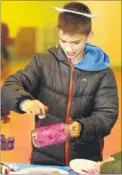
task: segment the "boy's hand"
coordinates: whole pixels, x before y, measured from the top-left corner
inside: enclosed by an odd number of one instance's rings
[[[23,111],[30,115],[34,115],[45,114],[45,111],[49,110],[48,109],[48,107],[46,106],[38,100],[26,100],[26,101],[22,103],[21,107]]]
[[[81,126],[79,122],[74,121],[73,123],[69,125],[69,130],[71,134],[72,137],[79,137],[80,135],[81,130]]]

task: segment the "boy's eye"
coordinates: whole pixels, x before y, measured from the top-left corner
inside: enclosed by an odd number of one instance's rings
[[[81,42],[74,42],[74,44],[79,44]]]
[[[61,40],[62,43],[65,43],[67,41]]]

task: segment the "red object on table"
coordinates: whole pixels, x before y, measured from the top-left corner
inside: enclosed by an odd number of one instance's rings
[[[9,174],[8,169],[6,167],[4,174]]]

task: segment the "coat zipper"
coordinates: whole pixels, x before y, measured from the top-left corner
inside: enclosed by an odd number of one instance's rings
[[[74,73],[75,68],[70,64],[71,68],[70,79],[70,85],[69,89],[68,100],[66,114],[66,124],[69,124],[70,122],[70,111],[72,98],[73,86],[73,81],[74,83],[73,79]],[[65,162],[68,167],[69,164],[69,141],[67,140],[65,144]]]

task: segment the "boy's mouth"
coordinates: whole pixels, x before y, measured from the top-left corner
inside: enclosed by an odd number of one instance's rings
[[[67,52],[67,56],[72,57],[74,56],[76,52],[69,52],[71,53]]]

